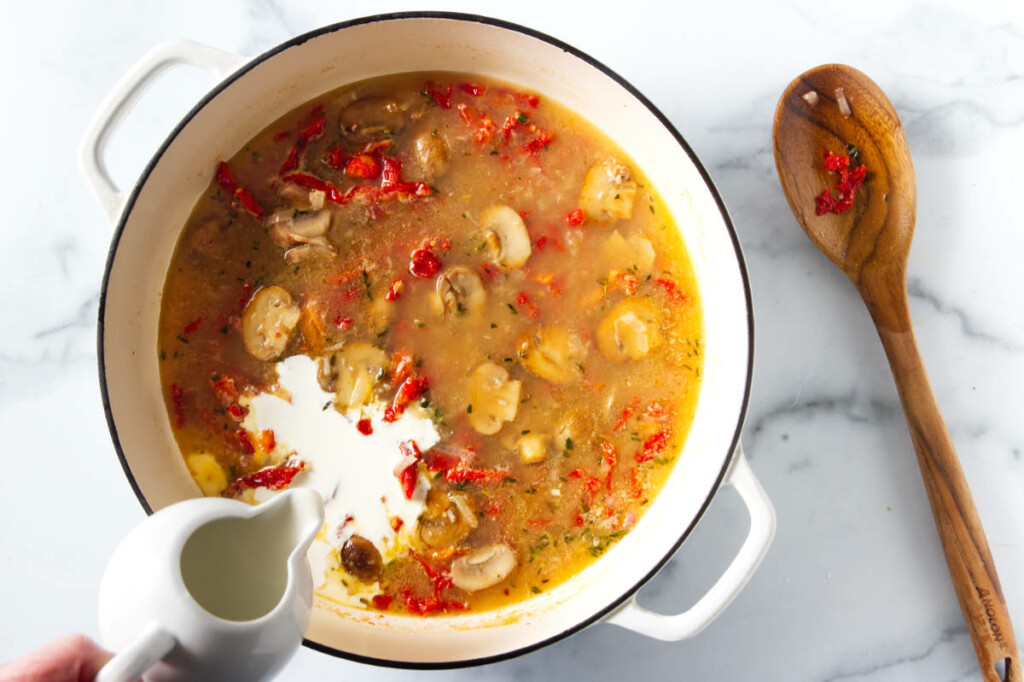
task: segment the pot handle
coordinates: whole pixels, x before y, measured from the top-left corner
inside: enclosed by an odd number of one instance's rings
[[[85,130],[78,151],[78,164],[81,172],[112,223],[116,221],[124,202],[124,195],[110,176],[105,161],[105,152],[108,141],[121,122],[141,98],[147,88],[167,69],[178,64],[187,64],[201,68],[222,79],[234,71],[249,59],[192,41],[178,40],[160,44],[140,59],[117,83],[100,106]]]
[[[662,641],[679,641],[695,636],[711,623],[731,602],[746,584],[764,557],[775,533],[776,521],[774,508],[750,467],[741,445],[737,445],[733,463],[724,483],[733,486],[743,499],[751,519],[748,535],[735,558],[717,581],[691,608],[681,614],[665,615],[653,612],[638,605],[635,595],[604,621]]]

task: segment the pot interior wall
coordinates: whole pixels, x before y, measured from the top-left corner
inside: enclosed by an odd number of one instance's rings
[[[129,204],[105,292],[102,337],[107,393],[118,442],[140,493],[154,510],[198,494],[177,451],[161,396],[156,353],[156,334],[162,285],[178,233],[194,203],[209,182],[217,161],[230,156],[261,128],[305,100],[354,80],[401,71],[444,70],[477,72],[521,84],[582,114],[617,141],[647,174],[671,210],[691,254],[700,285],[705,317],[705,371],[698,410],[689,439],[670,479],[636,528],[592,567],[556,589],[503,611],[452,618],[415,619],[371,614],[322,604],[315,611],[307,639],[350,655],[407,662],[452,662],[500,655],[548,640],[599,614],[634,589],[670,553],[713,495],[733,447],[744,405],[748,375],[749,321],[744,277],[726,220],[693,160],[658,118],[614,79],[569,51],[527,34],[486,23],[439,18],[403,18],[328,29],[257,61],[204,104],[170,140]]]

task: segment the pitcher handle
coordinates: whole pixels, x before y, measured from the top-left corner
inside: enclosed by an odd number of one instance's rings
[[[108,141],[121,122],[141,98],[146,89],[171,66],[182,64],[192,65],[203,69],[222,79],[235,71],[249,59],[186,39],[161,43],[145,55],[124,75],[107,96],[85,130],[78,151],[78,161],[81,172],[112,223],[116,222],[124,202],[124,194],[111,177],[106,165],[105,154]]]
[[[145,630],[127,647],[118,653],[100,670],[95,678],[95,682],[132,682],[139,679],[148,670],[174,649],[177,643],[174,637],[157,623],[153,623]]]
[[[678,641],[695,636],[711,623],[731,602],[746,584],[764,557],[774,536],[776,524],[774,508],[749,465],[741,445],[737,445],[734,461],[723,484],[733,486],[743,499],[751,519],[748,535],[734,559],[714,585],[688,610],[680,614],[664,615],[648,610],[638,605],[635,595],[604,621],[662,641]]]

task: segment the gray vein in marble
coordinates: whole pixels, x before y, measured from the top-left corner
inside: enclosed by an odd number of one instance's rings
[[[866,679],[879,673],[897,666],[920,663],[926,660],[931,656],[944,644],[948,644],[968,636],[966,629],[963,624],[943,630],[938,638],[921,653],[899,658],[863,668],[839,673],[823,679],[821,682],[837,682],[841,680]],[[973,672],[977,672],[975,663],[969,669],[956,671],[956,677],[950,678],[950,682],[954,682]]]
[[[83,302],[79,306],[73,317],[55,325],[44,329],[33,334],[33,338],[38,340],[65,332],[90,327],[93,325],[96,318],[96,311],[99,297],[99,293],[93,293]]]
[[[926,304],[935,310],[938,314],[952,317],[956,319],[964,336],[968,338],[1008,352],[1018,352],[1024,349],[1024,345],[1007,338],[994,335],[979,328],[979,326],[965,310],[945,302],[936,294],[927,288],[920,278],[910,277],[907,283],[909,296]]]
[[[753,445],[763,432],[777,421],[789,418],[808,421],[823,415],[839,415],[854,423],[878,423],[891,421],[902,416],[898,402],[894,400],[885,400],[877,397],[863,398],[855,391],[835,395],[821,394],[801,398],[799,394],[794,398],[762,411],[757,416],[744,430],[744,436],[750,444],[748,458],[755,459],[757,448]],[[801,464],[797,461],[794,466]]]

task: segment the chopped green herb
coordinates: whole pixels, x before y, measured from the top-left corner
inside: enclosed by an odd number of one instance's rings
[[[471,414],[473,409],[472,405],[471,404],[467,406],[466,411],[467,414]]]
[[[516,309],[511,303],[507,303],[507,306],[511,312],[513,314],[517,315],[518,313]]]
[[[371,301],[373,300],[371,292],[371,288],[369,276],[367,271],[363,269],[362,273],[362,277],[365,291],[366,298]]]

